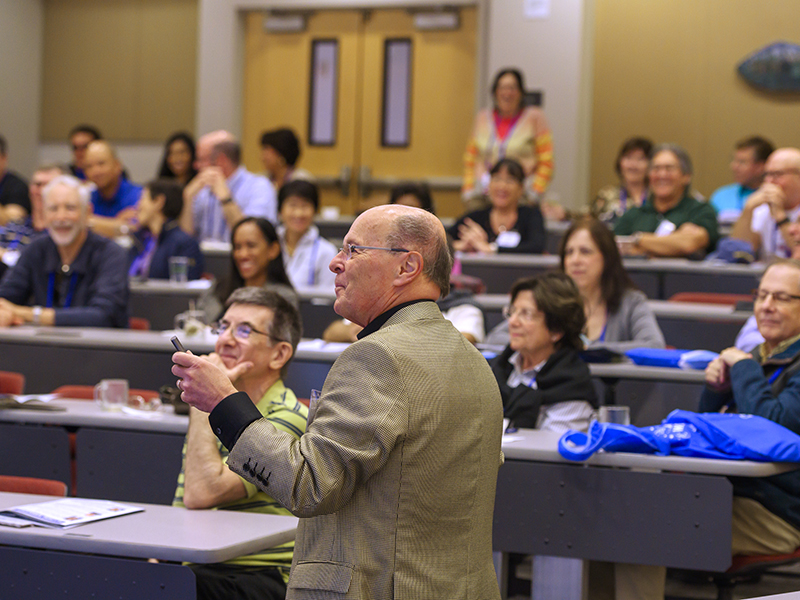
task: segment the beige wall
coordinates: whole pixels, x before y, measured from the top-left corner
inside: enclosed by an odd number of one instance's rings
[[[548,190],[549,199],[574,208],[586,194],[589,131],[588,94],[592,64],[584,58],[590,53],[591,31],[590,13],[592,0],[551,0],[551,16],[546,19],[526,19],[523,10],[524,0],[495,0],[491,2],[488,41],[488,71],[481,105],[488,105],[490,80],[498,69],[508,66],[518,66],[523,72],[527,89],[544,91],[543,109],[553,132],[555,168],[553,180]]]
[[[27,176],[36,165],[38,158],[39,120],[41,87],[42,10],[39,1],[0,0],[0,87],[0,132],[7,140],[9,147],[9,168]]]
[[[194,124],[197,41],[197,0],[131,0],[124,2],[108,2],[104,0],[44,0],[43,96],[41,118],[41,138],[45,140],[63,140],[74,124],[85,122],[97,126],[110,140],[162,141],[176,130],[193,130]]]
[[[657,142],[674,142],[684,146],[693,158],[695,169],[695,187],[707,197],[715,188],[730,182],[729,162],[734,141],[753,134],[764,134],[777,145],[800,146],[800,95],[775,95],[757,91],[746,84],[737,74],[736,67],[747,55],[774,41],[800,42],[800,16],[797,0],[646,0],[596,0],[592,143],[591,160],[591,191],[614,181],[613,163],[620,144],[630,135],[645,135]]]

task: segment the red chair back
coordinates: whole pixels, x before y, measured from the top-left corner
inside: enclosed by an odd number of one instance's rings
[[[132,330],[144,330],[149,331],[151,328],[150,322],[148,319],[140,317],[129,317],[129,328]]]
[[[716,293],[712,292],[680,292],[670,297],[668,301],[681,302],[689,302],[711,304],[718,304],[735,306],[740,302],[746,303],[754,301],[752,295],[746,294]]]
[[[24,375],[18,372],[4,371],[0,371],[0,393],[5,394],[24,394],[25,379]]]
[[[0,491],[7,492],[37,494],[55,496],[67,496],[67,486],[64,482],[53,480],[28,477],[23,477],[4,475],[0,475]]]

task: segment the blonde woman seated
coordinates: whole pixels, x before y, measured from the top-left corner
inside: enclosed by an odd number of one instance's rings
[[[579,354],[583,347],[581,335],[586,321],[581,296],[573,281],[565,273],[555,272],[540,274],[535,277],[518,280],[511,289],[511,303],[504,311],[509,323],[510,345],[490,363],[500,389],[504,407],[504,416],[510,420],[510,426],[544,429],[562,433],[569,429],[586,430],[595,413],[598,403],[588,366],[582,361]]]

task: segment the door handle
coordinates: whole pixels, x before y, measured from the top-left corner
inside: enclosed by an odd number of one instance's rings
[[[358,193],[361,198],[366,198],[371,194],[373,186],[370,167],[366,165],[362,165],[359,170],[358,183]]]
[[[340,194],[344,197],[348,196],[351,183],[352,173],[352,168],[348,164],[341,167],[338,177],[332,176],[316,176],[314,180],[317,185],[325,187],[335,187],[339,188]]]

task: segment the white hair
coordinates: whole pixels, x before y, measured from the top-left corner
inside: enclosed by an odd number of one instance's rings
[[[89,190],[85,183],[71,175],[59,175],[47,184],[42,191],[43,200],[46,201],[49,195],[54,188],[60,186],[69,188],[74,190],[79,199],[83,209],[88,209],[90,202],[91,195]]]

